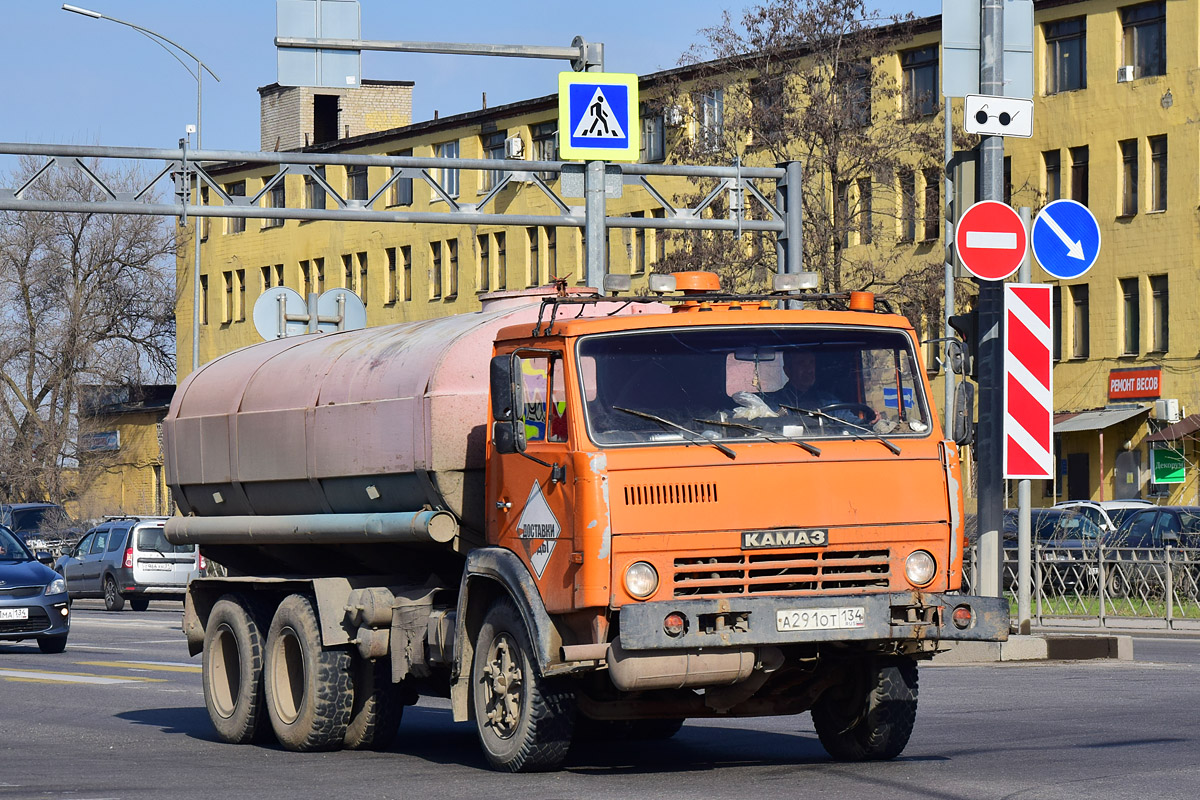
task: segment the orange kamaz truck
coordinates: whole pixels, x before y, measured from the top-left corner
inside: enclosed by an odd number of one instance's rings
[[[350,331],[273,340],[225,355],[197,370],[179,387],[164,426],[168,481],[182,515],[169,521],[166,535],[175,543],[195,543],[227,573],[191,582],[183,625],[192,654],[202,653],[206,708],[221,739],[241,744],[272,736],[290,750],[388,747],[406,706],[424,695],[448,697],[455,721],[474,720],[486,758],[497,770],[553,770],[576,736],[667,737],[688,718],[810,714],[828,754],[849,761],[895,757],[909,741],[917,709],[918,665],[949,641],[1006,639],[1010,618],[1004,600],[960,594],[964,542],[958,449],[938,424],[913,327],[868,293],[721,295],[710,272],[655,276],[661,294],[636,298],[554,288],[488,297],[478,313]]]

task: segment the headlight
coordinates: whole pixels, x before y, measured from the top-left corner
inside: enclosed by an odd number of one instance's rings
[[[52,595],[64,593],[67,591],[65,579],[60,576],[49,583],[46,588],[45,593],[47,595]]]
[[[930,553],[922,550],[918,550],[911,553],[907,558],[905,564],[906,577],[914,586],[922,586],[931,582],[936,574],[936,561]]]
[[[636,562],[626,569],[624,579],[626,589],[630,595],[639,599],[643,599],[650,596],[657,590],[659,579],[656,571],[652,565],[646,562]]]

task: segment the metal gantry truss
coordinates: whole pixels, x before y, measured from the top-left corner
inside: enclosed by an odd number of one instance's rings
[[[516,226],[574,227],[587,229],[587,284],[599,288],[606,270],[604,241],[606,228],[697,230],[776,233],[780,272],[801,271],[800,222],[800,166],[797,161],[773,167],[590,163],[488,159],[437,158],[298,152],[260,152],[116,147],[0,143],[0,155],[43,157],[47,160],[18,188],[0,187],[0,211],[28,211],[176,216],[185,224],[189,216],[208,217]],[[367,199],[346,199],[327,179],[320,168],[329,166],[383,168],[392,171],[387,180]],[[318,185],[337,208],[272,207],[259,205],[287,175],[301,175]],[[373,207],[399,180],[423,181],[444,205],[444,211],[377,210]],[[80,171],[100,191],[100,200],[45,199],[34,190],[39,181],[56,169]],[[442,177],[451,170],[480,170],[502,174],[476,203],[463,203],[444,187]],[[150,179],[136,192],[114,187],[91,166],[95,161],[108,159],[150,164]],[[716,186],[694,207],[676,207],[651,180],[663,178],[712,179]],[[605,197],[619,197],[626,187],[641,187],[663,211],[663,217],[606,216]],[[552,210],[543,214],[513,214],[490,211],[497,195],[513,186],[543,195]],[[230,195],[218,175],[264,170],[274,169],[255,195]],[[154,188],[167,176],[172,180],[173,203],[156,199]],[[720,218],[704,215],[723,194],[729,196],[728,213]],[[572,185],[582,189],[583,205],[572,204],[562,189]],[[198,202],[197,184],[206,187],[220,205]],[[562,178],[558,192],[550,184],[556,175]]]

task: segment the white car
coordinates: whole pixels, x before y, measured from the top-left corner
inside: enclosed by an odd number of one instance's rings
[[[1139,500],[1089,501],[1062,501],[1055,504],[1053,508],[1070,508],[1075,510],[1097,524],[1104,531],[1108,534],[1114,534],[1126,518],[1135,512],[1156,505],[1150,501]]]

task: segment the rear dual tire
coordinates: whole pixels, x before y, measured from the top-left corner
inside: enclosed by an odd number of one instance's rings
[[[206,625],[202,664],[202,679],[206,709],[219,737],[228,743],[243,744],[262,739],[267,730],[263,683],[263,637],[255,611],[243,597],[230,594],[221,597],[213,607]]]

